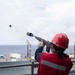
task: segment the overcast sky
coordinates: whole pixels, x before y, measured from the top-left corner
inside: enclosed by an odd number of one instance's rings
[[[32,38],[26,35],[27,32],[31,32],[35,35],[43,38],[49,41],[51,41],[51,40],[55,34],[62,32],[67,34],[70,40],[70,43],[68,44],[74,44],[75,38],[75,0],[0,0],[0,45],[24,45],[28,42],[26,42],[28,39],[31,44],[38,44],[39,42],[34,38]],[[9,25],[12,25],[12,27],[9,27]]]

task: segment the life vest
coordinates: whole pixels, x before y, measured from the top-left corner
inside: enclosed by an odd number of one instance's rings
[[[71,67],[71,59],[67,57],[58,57],[58,55],[54,53],[50,54],[51,53],[43,53],[40,55],[40,59],[38,69],[38,75],[68,75]]]

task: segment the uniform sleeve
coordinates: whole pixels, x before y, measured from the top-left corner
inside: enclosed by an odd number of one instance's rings
[[[42,53],[43,49],[43,47],[41,46],[37,48],[35,52],[35,60],[38,61],[39,61],[41,53]]]

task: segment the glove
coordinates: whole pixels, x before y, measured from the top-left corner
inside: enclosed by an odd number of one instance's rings
[[[41,39],[40,46],[44,47],[45,45],[44,41],[42,40]]]

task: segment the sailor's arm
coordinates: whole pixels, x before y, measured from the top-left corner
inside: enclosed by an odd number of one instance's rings
[[[42,53],[44,47],[44,43],[45,42],[41,41],[40,46],[36,49],[35,54],[35,60],[38,61],[39,61],[41,53]]]

